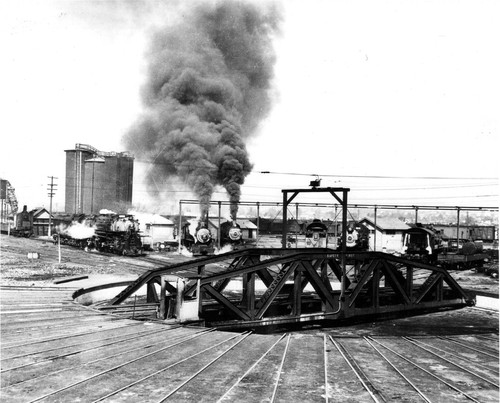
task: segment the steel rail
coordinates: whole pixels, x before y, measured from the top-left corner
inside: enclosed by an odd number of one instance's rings
[[[351,356],[347,356],[348,352],[346,348],[338,342],[333,339],[331,335],[329,335],[330,340],[340,353],[341,355],[357,377],[365,389],[370,395],[373,400],[378,403],[379,399],[375,395],[374,391],[376,391],[379,395],[381,399],[385,402],[386,400],[383,395],[381,395],[380,391],[376,388],[374,386],[355,361]],[[344,351],[341,350],[344,349]]]
[[[34,339],[20,343],[16,344],[12,344],[5,346],[2,341],[2,351],[14,348],[25,347],[29,346],[48,342],[57,341],[69,338],[85,336],[91,334],[95,334],[129,327],[133,327],[143,325],[143,322],[122,324],[117,321],[116,326],[98,330],[99,331],[93,331],[77,332],[66,335],[59,337],[50,337]],[[8,342],[4,344],[10,344]],[[108,322],[112,323],[113,321]]]
[[[227,353],[232,350],[235,346],[239,344],[253,333],[250,331],[239,335],[243,337],[232,345],[195,373],[189,378],[183,382],[174,389],[157,401],[160,403],[165,402],[168,398],[174,394],[191,380],[193,379],[211,365],[218,360]]]
[[[328,379],[327,366],[328,362],[327,353],[327,341],[326,334],[323,334],[323,340],[324,360],[324,372],[325,392],[325,402],[328,403],[329,401],[329,390]]]
[[[168,365],[168,366],[154,372],[127,385],[124,386],[103,396],[92,402],[93,403],[99,402],[119,393],[136,385],[144,381],[165,371],[175,366],[188,360],[204,353],[220,345],[241,335],[240,333],[229,338],[223,340],[216,344],[204,349],[185,358]]]
[[[8,325],[9,329],[5,329],[6,324],[2,323],[2,333],[6,333],[10,334],[15,333],[21,334],[26,331],[54,331],[60,328],[64,328],[64,329],[78,326],[82,326],[82,322],[84,322],[91,325],[93,321],[94,322],[102,321],[102,317],[95,316],[88,316],[88,320],[84,321],[75,321],[71,320],[68,324],[60,321],[52,325],[38,325],[38,322],[34,323],[30,326],[14,326],[11,324]],[[118,320],[112,316],[109,321]],[[21,322],[25,324],[29,322],[27,322]],[[1,344],[4,344],[3,340]],[[71,317],[68,319],[72,319]]]
[[[498,375],[499,371],[495,370],[490,367],[485,366],[485,365],[478,362],[474,362],[469,358],[464,357],[447,351],[438,347],[425,343],[412,337],[406,337],[406,338],[415,342],[433,349],[461,360],[465,360],[469,362],[471,362],[475,365],[483,368],[489,371]]]
[[[218,403],[222,401],[227,396],[228,396],[232,389],[234,389],[252,370],[263,360],[265,356],[269,354],[274,347],[287,335],[283,334],[262,356],[240,377],[237,380],[217,401]]]
[[[392,368],[415,390],[420,396],[424,400],[429,403],[432,403],[432,401],[406,376],[387,358],[387,356],[382,353],[365,335],[364,339]]]
[[[53,362],[54,360],[87,352],[120,343],[144,337],[145,332],[136,335],[132,337],[119,340],[108,343],[100,344],[97,346],[70,352],[45,359],[21,365],[13,368],[9,368],[1,372],[6,372],[35,365],[35,367],[45,362]],[[90,361],[82,365],[83,366],[106,359],[112,358],[119,355],[132,352],[141,349],[147,348],[159,343],[152,343],[152,344],[120,352],[106,357],[102,357],[96,360]],[[69,368],[65,368],[50,373],[46,373],[40,376],[36,378],[42,378],[49,375],[67,370]],[[165,330],[149,332],[149,334],[154,335],[171,330],[172,329],[165,329]],[[30,379],[5,386],[5,388],[28,381],[33,379],[31,379]],[[163,339],[161,343],[166,342]]]
[[[478,403],[482,403],[450,383],[429,371],[424,368],[406,357],[383,344],[369,336],[368,337],[370,340],[380,345],[391,352],[422,371],[459,393],[470,400]]]
[[[87,378],[73,383],[65,386],[61,388],[44,395],[36,398],[28,402],[29,403],[36,402],[51,396],[80,384],[84,383],[90,380],[111,372],[115,370],[147,357],[151,356],[160,352],[176,346],[192,339],[206,333],[207,332],[200,332],[195,335],[191,336],[159,349],[149,353],[115,366],[107,370],[102,371]],[[116,354],[122,356],[123,352]]]
[[[271,396],[270,403],[274,403],[276,398],[277,391],[279,384],[284,363],[288,349],[291,337],[291,334],[288,334],[287,342],[285,348],[279,368],[277,374],[278,375],[273,389],[273,392]]]
[[[448,337],[438,336],[438,338],[452,342],[461,346],[477,352],[482,354],[496,359],[497,361],[498,359],[498,351],[496,355],[495,354],[491,354],[487,352],[481,350],[474,347],[469,346],[465,344],[452,339]]]
[[[491,338],[484,335],[474,335],[474,337],[485,340],[493,342],[498,344],[499,340],[498,337],[494,338]]]
[[[88,340],[80,342],[66,345],[66,346],[60,346],[48,349],[36,351],[36,352],[25,353],[20,355],[3,358],[1,360],[2,362],[8,360],[20,358],[28,356],[32,356],[32,355],[45,353],[56,350],[60,350],[63,347],[65,348],[78,346],[84,344],[88,344],[91,342]],[[94,340],[96,342],[111,340],[121,336],[111,336],[113,337],[102,338],[98,340]],[[90,334],[95,334],[102,333],[105,331],[101,331],[97,332],[89,332],[81,336],[84,336]],[[62,340],[68,337],[61,337],[63,338],[50,340],[51,341],[55,341]],[[112,330],[125,328],[126,326],[121,327],[110,330]],[[142,325],[142,322],[137,325],[132,325],[135,326]],[[15,347],[23,347],[22,345]],[[0,372],[4,372],[2,369]],[[7,348],[12,348],[11,346]],[[35,344],[37,343],[32,343]]]
[[[44,291],[46,290],[58,292],[62,292],[66,293],[67,291],[74,290],[78,289],[78,287],[66,287],[48,286],[40,285],[36,286],[16,285],[0,285],[0,290],[9,291],[25,291],[30,294],[34,291]],[[21,254],[22,257],[25,257],[25,254]],[[12,252],[17,249],[12,248]],[[5,247],[4,248],[5,251]]]
[[[466,372],[492,385],[498,388],[499,388],[499,384],[491,381],[474,372],[469,370],[463,366],[456,363],[440,355],[435,353],[416,342],[413,341],[407,337],[403,337],[403,339],[408,341],[414,345],[440,359]]]
[[[81,310],[77,310],[73,311],[69,310],[65,310],[63,311],[69,314],[62,316],[56,316],[48,318],[42,319],[37,318],[36,316],[33,318],[32,315],[29,315],[22,317],[22,320],[11,320],[7,323],[2,323],[2,327],[7,326],[20,324],[27,323],[33,323],[33,319],[37,320],[37,323],[42,324],[40,323],[47,322],[56,322],[60,320],[69,319],[91,317],[95,315],[106,315],[105,313],[97,312],[92,312],[93,315],[89,315],[89,313]],[[72,315],[73,313],[77,313],[82,311],[82,315]]]

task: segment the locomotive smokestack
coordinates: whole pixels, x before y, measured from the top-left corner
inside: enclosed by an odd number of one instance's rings
[[[240,187],[252,168],[244,141],[255,132],[259,123],[270,110],[270,88],[275,57],[272,48],[272,38],[277,31],[280,18],[275,7],[271,5],[226,1],[209,3],[186,9],[179,25],[165,27],[154,34],[147,56],[148,68],[148,77],[143,89],[144,112],[125,137],[126,146],[137,156],[155,162],[149,172],[148,183],[156,185],[158,178],[174,176],[180,177],[199,198],[202,217],[208,213],[208,206],[217,185],[223,186],[228,193],[231,204],[231,215],[236,215],[241,192]]]

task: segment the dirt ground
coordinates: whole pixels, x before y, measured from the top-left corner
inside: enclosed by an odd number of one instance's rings
[[[176,263],[187,258],[175,252],[162,253],[156,252],[151,252],[143,258],[139,257],[124,257],[83,251],[79,249],[67,246],[61,246],[61,256],[59,260],[58,247],[49,240],[19,238],[0,235],[0,245],[1,285],[46,286],[53,286],[55,281],[70,277],[86,276],[99,277],[106,279],[111,278],[117,281],[134,278],[147,269],[171,263]],[[464,289],[476,292],[478,295],[499,296],[499,280],[473,270],[453,271],[453,276]],[[498,262],[488,264],[495,265],[498,269]],[[65,283],[71,286],[71,282]]]

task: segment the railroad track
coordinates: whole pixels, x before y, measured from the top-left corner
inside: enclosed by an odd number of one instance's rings
[[[474,334],[393,336],[391,325],[381,331],[371,325],[372,334],[356,337],[342,335],[347,328],[338,327],[307,333],[289,333],[260,335],[249,332],[233,333],[199,327],[186,327],[158,321],[147,322],[125,319],[81,306],[70,299],[72,289],[52,287],[1,287],[1,378],[2,400],[11,402],[113,402],[130,401],[153,402],[173,401],[310,402],[382,402],[386,401],[433,402],[454,401],[497,402],[499,397],[498,333],[485,329]],[[459,316],[484,314],[472,308],[455,312]]]

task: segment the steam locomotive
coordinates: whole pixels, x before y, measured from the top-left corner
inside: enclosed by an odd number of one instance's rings
[[[183,246],[195,256],[206,255],[211,255],[215,253],[215,248],[216,240],[208,227],[208,220],[199,221],[194,236],[189,232],[190,223],[188,222],[183,225],[181,233],[181,245]],[[226,221],[220,225],[221,248],[230,245],[233,249],[237,249],[243,245],[241,226],[234,221]]]
[[[307,225],[305,233],[305,243],[307,248],[311,248],[326,247],[327,239],[327,227],[322,221],[318,219],[314,219],[311,223]]]
[[[220,227],[221,241],[221,247],[229,245],[234,249],[238,249],[243,246],[243,239],[242,235],[241,226],[234,221],[227,221],[222,223]]]
[[[142,254],[143,247],[139,231],[139,223],[132,215],[124,214],[114,214],[109,214],[87,215],[83,214],[66,217],[59,217],[55,219],[56,229],[56,233],[53,235],[54,243],[60,242],[71,246],[79,247],[86,250],[93,249],[100,251],[113,253],[121,255],[137,256]]]
[[[346,250],[351,251],[369,251],[369,229],[364,226],[355,222],[348,225],[346,231],[346,243],[345,241]],[[339,250],[342,247],[343,239],[340,237],[338,240],[338,246]]]
[[[10,231],[11,235],[18,237],[23,237],[30,238],[33,234],[33,215],[27,211],[27,206],[25,205],[23,209],[20,213],[16,214],[16,222],[14,227]]]
[[[463,269],[476,267],[480,268],[488,257],[483,251],[482,243],[477,241],[467,240],[461,240],[457,246],[456,240],[445,240],[441,232],[435,229],[431,226],[424,226],[417,223],[403,233],[403,256],[411,260],[416,260],[432,264],[437,264],[449,269]]]
[[[190,233],[189,228],[191,224],[187,222],[182,226],[181,237],[181,245],[183,246],[195,256],[206,255],[212,255],[215,249],[214,246],[214,240],[211,231],[209,230],[207,221],[199,221],[198,225],[195,232],[194,236]]]

